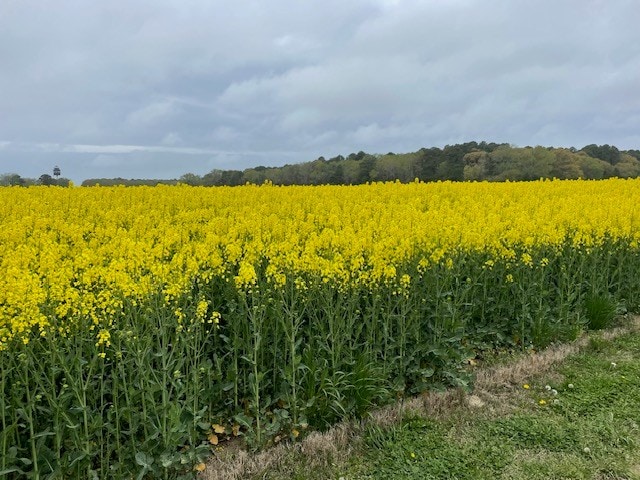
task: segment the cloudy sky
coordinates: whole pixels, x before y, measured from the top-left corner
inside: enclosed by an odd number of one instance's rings
[[[318,0],[0,0],[0,172],[36,178],[59,164],[63,175],[77,182],[90,177],[175,178],[187,172],[203,174],[211,170],[293,163],[365,150],[371,153],[401,152],[474,140],[506,142],[516,145],[575,146],[610,143],[624,149],[640,147],[640,4],[635,0]]]

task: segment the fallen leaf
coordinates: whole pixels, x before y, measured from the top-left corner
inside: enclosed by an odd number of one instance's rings
[[[212,426],[216,434],[221,434],[225,432],[225,427],[221,425],[217,424],[213,424]]]

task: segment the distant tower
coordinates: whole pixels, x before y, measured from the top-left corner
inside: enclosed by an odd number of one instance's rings
[[[53,170],[53,174],[56,178],[56,179],[61,175],[61,171],[59,167],[58,166],[54,166]]]

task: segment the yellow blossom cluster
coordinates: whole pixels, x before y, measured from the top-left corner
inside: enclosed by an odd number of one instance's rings
[[[251,291],[265,282],[275,289],[289,283],[303,292],[311,281],[330,283],[340,288],[392,285],[402,295],[412,283],[411,274],[418,275],[437,265],[450,269],[461,254],[480,252],[485,255],[488,271],[500,260],[535,268],[545,268],[554,252],[566,246],[589,250],[609,239],[622,240],[636,250],[640,236],[640,218],[634,214],[640,201],[640,180],[613,179],[602,181],[546,181],[522,183],[391,183],[354,186],[291,187],[259,186],[200,188],[186,186],[61,188],[54,187],[0,188],[0,350],[16,337],[27,343],[32,333],[67,335],[80,319],[98,332],[108,331],[122,312],[124,302],[143,303],[151,294],[161,293],[168,307],[182,315],[178,301],[197,282],[225,281],[241,291]],[[218,323],[219,313],[208,313],[214,306],[200,299],[195,313],[199,322]],[[97,332],[97,341],[105,343],[109,338]],[[546,249],[543,256],[536,253],[541,245]],[[413,261],[414,269],[410,271],[403,267]]]

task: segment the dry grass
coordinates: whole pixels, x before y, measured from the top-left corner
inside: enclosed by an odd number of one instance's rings
[[[565,360],[568,356],[573,355],[585,347],[589,341],[589,335],[584,335],[572,343],[555,345],[544,350],[527,356],[512,364],[493,368],[481,369],[476,373],[475,390],[495,392],[506,386],[511,386],[523,383],[526,379],[538,374],[547,372],[556,364]],[[624,326],[598,333],[603,340],[610,340],[628,332],[640,330],[640,317],[629,317],[629,324]]]
[[[311,469],[322,467],[335,463],[344,463],[353,452],[358,440],[359,425],[351,422],[344,422],[335,426],[326,432],[312,432],[300,442],[295,444],[281,444],[261,452],[252,454],[244,450],[228,448],[222,450],[208,461],[206,470],[201,474],[201,478],[208,480],[236,480],[260,475],[269,470],[280,468],[293,458],[303,459],[307,467]]]
[[[362,422],[343,422],[322,433],[314,431],[297,444],[281,444],[258,453],[250,453],[238,448],[224,448],[210,459],[205,470],[201,475],[202,480],[235,480],[260,476],[271,470],[285,471],[291,462],[302,463],[309,469],[321,468],[334,464],[343,464],[356,451],[362,441],[362,434],[366,424],[386,428],[399,423],[406,414],[424,415],[436,418],[443,418],[463,409],[493,414],[501,414],[516,407],[524,396],[523,390],[512,388],[517,385],[522,386],[528,379],[541,374],[550,374],[555,366],[587,346],[590,340],[588,334],[571,343],[551,346],[543,351],[529,354],[507,365],[477,368],[473,394],[466,394],[462,389],[453,389],[436,393],[429,392],[372,412],[369,418]],[[603,340],[611,340],[623,334],[640,330],[640,317],[629,317],[629,323],[625,326],[597,333]]]
[[[526,395],[523,389],[514,389],[513,386],[521,386],[528,382],[532,377],[545,374],[552,379],[554,366],[562,362],[568,357],[576,354],[587,346],[592,336],[585,334],[572,343],[554,345],[542,351],[530,354],[506,365],[477,369],[474,385],[474,394],[465,400],[470,407],[481,402],[486,405],[492,413],[503,414],[516,408],[520,402]],[[600,331],[594,334],[607,341],[629,332],[640,331],[640,316],[636,317],[628,317],[628,323],[623,326],[604,331]],[[557,378],[557,383],[561,382],[561,378]]]

